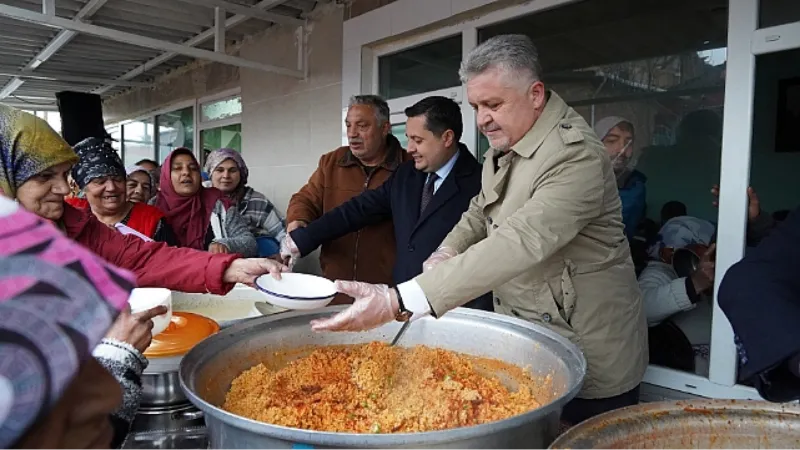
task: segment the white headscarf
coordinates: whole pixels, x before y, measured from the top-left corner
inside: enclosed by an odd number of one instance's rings
[[[618,187],[622,187],[630,174],[634,171],[639,159],[640,153],[638,148],[633,147],[629,158],[623,156],[625,152],[621,152],[616,157],[612,157],[612,163],[616,175]],[[612,129],[625,121],[633,126],[631,121],[625,118],[618,116],[608,116],[596,122],[594,128],[596,134],[601,141],[605,138]],[[629,145],[633,146],[635,142],[631,142]]]
[[[662,227],[659,232],[657,241],[648,249],[648,253],[652,258],[659,259],[661,248],[670,248],[677,249],[686,247],[693,244],[697,244],[710,245],[712,239],[716,230],[715,225],[706,220],[691,216],[680,216],[668,220]]]

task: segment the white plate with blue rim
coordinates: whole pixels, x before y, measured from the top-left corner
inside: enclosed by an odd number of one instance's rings
[[[279,281],[269,274],[261,275],[255,281],[255,286],[264,296],[269,303],[276,306],[292,310],[311,310],[325,307],[331,302],[337,293],[333,282],[323,277],[308,274],[296,273],[283,273]]]

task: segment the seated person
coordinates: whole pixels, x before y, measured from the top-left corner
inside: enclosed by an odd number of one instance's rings
[[[128,201],[135,203],[146,203],[152,199],[157,192],[155,178],[152,172],[141,166],[133,166],[126,169],[127,177],[126,184]]]
[[[481,167],[465,145],[459,142],[463,129],[459,104],[448,98],[435,96],[426,98],[405,110],[407,116],[406,131],[409,140],[407,151],[413,160],[402,163],[382,185],[373,190],[368,190],[326,213],[306,226],[295,229],[285,238],[280,255],[292,260],[308,254],[325,243],[368,226],[390,220],[394,223],[396,259],[393,271],[393,281],[397,284],[407,281],[423,272],[423,263],[437,248],[457,223],[481,188]],[[487,294],[464,306],[493,311],[491,296]]]
[[[84,199],[66,198],[67,202],[79,208],[88,208],[99,221],[125,234],[133,234],[145,240],[154,240],[176,246],[177,239],[165,219],[163,213],[156,208],[143,203],[133,203],[127,200],[125,169],[119,156],[106,140],[98,138],[88,138],[75,145],[74,149],[80,160],[72,167],[71,176],[84,194]]]
[[[634,146],[634,128],[631,122],[621,117],[611,116],[600,120],[596,123],[594,128],[597,135],[602,141],[611,160],[616,179],[622,205],[623,222],[625,227],[625,233],[629,240],[633,237],[639,224],[645,215],[646,195],[646,177],[640,172],[635,170],[638,160],[639,152]]]
[[[247,186],[249,171],[247,166],[240,153],[232,149],[224,148],[210,153],[206,161],[205,171],[210,175],[211,185],[224,193],[237,206],[240,213],[259,243],[259,256],[266,257],[273,256],[279,253],[279,242],[286,236],[285,222],[273,204],[262,194]]]
[[[688,216],[672,218],[660,230],[658,239],[650,250],[651,260],[644,269],[639,277],[639,285],[642,292],[643,303],[649,327],[655,327],[668,319],[683,333],[696,356],[693,361],[683,362],[687,367],[678,367],[682,369],[693,369],[699,373],[706,374],[708,369],[708,356],[707,352],[710,341],[710,321],[711,313],[710,302],[706,301],[714,285],[713,237],[715,233],[715,226],[708,221]],[[673,257],[677,252],[690,250],[699,253],[699,262],[696,270],[687,270],[686,266],[674,264]],[[651,363],[667,365],[664,360],[678,350],[670,348],[666,355],[659,352],[650,355]],[[650,349],[661,347],[663,343],[658,341],[657,335],[651,335]]]
[[[172,228],[176,235],[179,246],[208,251],[212,253],[236,253],[246,257],[256,256],[258,252],[255,238],[235,206],[222,192],[215,188],[206,188],[201,185],[200,167],[190,149],[178,148],[169,154],[161,168],[160,191],[152,202],[166,215],[166,221]]]
[[[756,247],[747,252],[744,258],[727,271],[721,284],[718,296],[719,305],[730,321],[736,336],[740,359],[739,380],[753,384],[766,400],[783,403],[800,399],[800,289],[800,279],[797,275],[797,268],[800,261],[800,210],[795,210]]]
[[[706,376],[708,368],[708,354],[712,309],[710,300],[714,282],[715,270],[713,241],[716,233],[716,227],[713,223],[692,216],[681,216],[669,219],[660,230],[657,240],[650,250],[651,259],[639,277],[647,320],[651,330],[650,346],[664,351],[651,352],[651,362],[685,370],[692,370]],[[770,221],[769,215],[761,212],[758,197],[753,189],[748,188],[748,241],[757,242],[770,232],[771,228],[763,224]],[[685,340],[693,349],[695,356],[694,361],[688,361],[685,357],[680,359],[679,368],[669,364],[664,360],[675,361],[675,356],[679,351],[675,334],[684,334]],[[693,270],[685,265],[685,259],[673,258],[677,253],[692,250],[697,256],[697,268]],[[659,337],[671,336],[671,343],[659,342]],[[714,186],[712,193],[718,196],[718,187]]]

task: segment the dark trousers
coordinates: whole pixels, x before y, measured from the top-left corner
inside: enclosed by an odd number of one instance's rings
[[[562,423],[566,422],[570,425],[576,425],[590,418],[609,411],[637,404],[639,400],[639,395],[640,387],[638,386],[632,390],[614,397],[595,399],[588,399],[576,398],[571,401],[564,407],[561,418]]]

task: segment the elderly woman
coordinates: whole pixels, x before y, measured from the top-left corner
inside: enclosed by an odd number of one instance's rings
[[[230,291],[236,283],[251,284],[257,276],[269,272],[276,276],[287,267],[267,259],[243,259],[238,254],[211,254],[190,249],[168,247],[165,243],[146,242],[134,236],[124,236],[101,223],[88,211],[79,210],[63,202],[69,191],[67,175],[78,158],[66,142],[42,119],[0,104],[0,193],[18,201],[25,209],[57,224],[68,237],[85,246],[108,262],[131,271],[135,274],[141,287],[163,287],[184,292],[207,292],[223,295]]]
[[[237,253],[246,256],[255,256],[258,252],[255,238],[233,203],[219,189],[202,187],[200,167],[191,151],[185,148],[179,148],[169,154],[161,168],[161,189],[154,200],[155,206],[165,213],[168,223],[176,233],[180,246],[198,249],[207,249],[212,253]]]
[[[52,224],[26,211],[9,199],[0,197],[0,291],[0,357],[0,448],[108,448],[127,434],[127,428],[119,427],[115,414],[120,405],[121,393],[117,380],[90,354],[126,305],[134,280],[134,276],[107,263],[62,235]]]
[[[126,184],[128,201],[135,203],[146,203],[156,195],[157,191],[155,178],[150,170],[142,166],[131,166],[126,170],[127,174]]]
[[[164,242],[170,245],[177,245],[177,241],[172,230],[166,223],[163,213],[156,208],[140,202],[134,203],[127,200],[125,169],[119,156],[106,140],[97,138],[88,138],[75,145],[74,149],[80,160],[72,167],[71,174],[72,178],[84,194],[85,201],[93,214],[100,222],[125,234],[132,234],[143,239]],[[71,199],[67,201],[74,206],[82,207]]]
[[[210,153],[206,161],[205,171],[210,175],[211,185],[226,194],[237,207],[240,213],[257,239],[259,247],[259,256],[272,256],[280,251],[277,242],[281,242],[286,234],[285,221],[271,202],[261,193],[256,191],[251,187],[247,186],[249,171],[247,166],[240,153],[232,149],[224,148]]]
[[[630,240],[636,232],[640,222],[644,219],[646,202],[645,175],[635,169],[639,158],[638,150],[634,145],[635,131],[632,122],[622,117],[612,116],[602,119],[595,124],[594,128],[597,135],[603,143],[612,163],[622,204],[623,221],[626,235]]]

